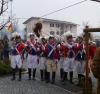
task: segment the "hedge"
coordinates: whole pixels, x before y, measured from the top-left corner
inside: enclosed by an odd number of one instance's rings
[[[0,63],[0,77],[2,75],[6,75],[11,73],[11,69],[10,64]]]

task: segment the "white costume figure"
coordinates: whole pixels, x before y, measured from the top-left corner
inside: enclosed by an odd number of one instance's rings
[[[25,45],[21,40],[21,39],[20,35],[16,33],[14,37],[12,39],[12,45],[10,53],[11,53],[10,60],[11,58],[11,66],[13,70],[13,76],[12,80],[15,80],[15,72],[16,66],[19,70],[19,82],[21,79],[21,75],[22,61],[22,54],[25,47]]]
[[[76,69],[78,76],[79,83],[78,84],[79,86],[82,85],[82,80],[84,76],[85,68],[85,57],[86,53],[85,55],[85,50],[82,37],[79,37],[78,42],[76,45],[75,50],[76,50],[75,61],[76,65]]]
[[[60,57],[58,63],[59,61],[60,71],[60,76],[62,82],[63,80],[64,68],[63,67],[65,66],[63,66],[65,58],[66,58],[66,53],[67,55],[66,47],[62,44],[57,45],[60,47],[58,47],[59,49],[59,55]]]
[[[34,34],[32,32],[30,35],[30,40],[27,41],[27,48],[26,49],[28,54],[27,59],[27,64],[29,76],[29,80],[31,80],[31,69],[33,69],[33,80],[35,80],[36,69],[38,65],[38,61],[37,58],[38,60],[37,53],[37,47]]]
[[[55,83],[55,79],[57,67],[57,65],[59,57],[59,53],[56,42],[55,38],[52,36],[50,36],[49,39],[49,41],[46,47],[45,52],[46,50],[47,60],[47,77],[46,81],[47,83],[50,82],[50,75],[52,71],[52,84]]]
[[[47,42],[46,44],[46,39],[45,38],[41,38],[41,42],[39,47],[40,49],[38,54],[39,56],[39,66],[41,77],[41,81],[44,81],[46,78],[46,56],[45,49]]]
[[[67,49],[67,57],[64,61],[63,67],[64,69],[64,73],[63,82],[65,82],[66,78],[66,77],[69,71],[70,79],[70,83],[74,83],[72,82],[73,76],[74,62],[74,58],[75,54],[74,49],[74,44],[72,35],[68,35],[67,38],[67,42],[64,44]]]

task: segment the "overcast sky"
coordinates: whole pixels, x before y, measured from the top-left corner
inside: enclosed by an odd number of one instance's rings
[[[97,27],[100,26],[100,3],[91,1],[89,0],[87,0],[87,1],[78,5],[68,8],[65,10],[63,10],[54,14],[47,16],[44,18],[49,18],[59,20],[70,21],[81,25],[81,26],[85,25],[82,23],[87,23],[87,21],[89,25],[93,27]],[[13,14],[16,15],[17,18],[28,18],[33,17],[31,16],[39,17],[43,15],[53,11],[70,5],[76,3],[80,1],[84,1],[82,0],[13,0]],[[20,19],[20,22],[22,22],[26,20],[27,19],[23,19],[25,20]]]

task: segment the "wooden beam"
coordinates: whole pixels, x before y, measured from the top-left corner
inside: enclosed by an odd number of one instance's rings
[[[84,32],[100,32],[100,28],[86,28],[85,27]]]
[[[100,0],[92,0],[90,1],[100,2]]]

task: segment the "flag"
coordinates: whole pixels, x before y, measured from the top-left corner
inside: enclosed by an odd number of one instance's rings
[[[8,30],[9,32],[13,32],[13,26],[11,22],[9,26],[8,25]]]

